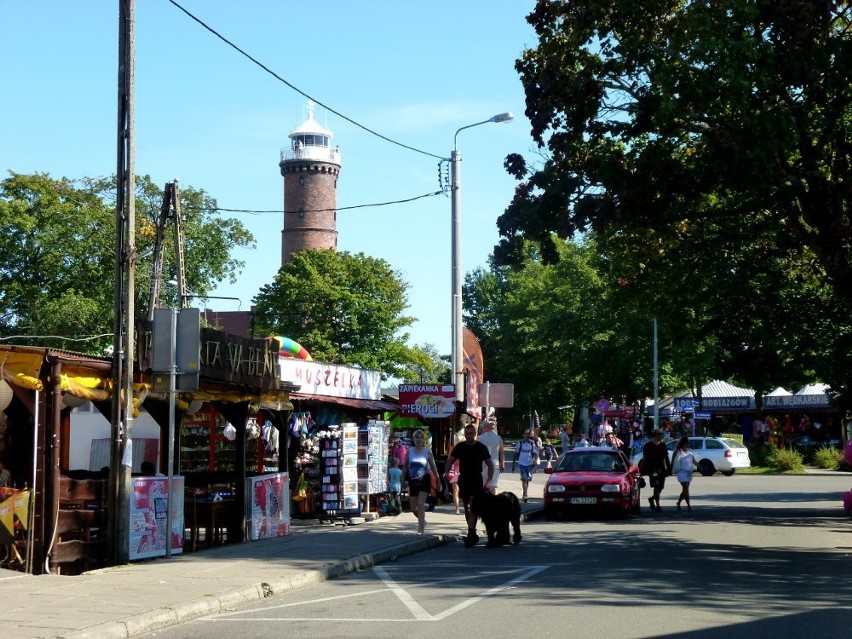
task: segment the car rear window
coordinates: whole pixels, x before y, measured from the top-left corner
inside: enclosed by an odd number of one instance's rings
[[[728,447],[733,448],[746,448],[746,446],[740,442],[736,440],[726,438],[722,440]]]

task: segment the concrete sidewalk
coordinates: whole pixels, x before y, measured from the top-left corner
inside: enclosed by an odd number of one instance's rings
[[[0,571],[0,599],[3,603],[4,635],[20,639],[123,639],[229,609],[347,573],[459,540],[467,532],[464,517],[454,514],[452,504],[444,504],[427,514],[426,535],[416,535],[416,520],[409,512],[349,526],[295,521],[289,537],[224,546],[198,552],[95,571],[78,576],[31,575],[5,570]],[[530,502],[521,506],[527,517],[540,511],[544,474],[537,474],[530,487]],[[521,487],[516,474],[502,474],[499,487],[521,496]]]

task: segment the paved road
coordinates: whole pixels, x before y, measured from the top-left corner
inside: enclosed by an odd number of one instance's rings
[[[457,543],[370,568],[293,593],[156,633],[157,639],[230,639],[234,636],[263,637],[284,634],[296,637],[411,638],[450,636],[611,638],[616,637],[664,637],[741,639],[848,636],[852,625],[852,523],[842,512],[838,495],[852,479],[847,476],[720,476],[695,478],[692,514],[673,509],[678,490],[672,484],[663,495],[663,514],[648,513],[631,521],[590,518],[526,522],[522,545],[498,550],[466,549]]]

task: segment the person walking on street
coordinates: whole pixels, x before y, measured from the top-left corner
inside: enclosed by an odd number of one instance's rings
[[[477,428],[471,423],[464,428],[465,441],[455,445],[446,460],[444,477],[447,477],[456,460],[458,460],[459,474],[457,480],[460,497],[464,505],[465,513],[468,529],[468,534],[464,541],[466,547],[470,547],[476,544],[479,538],[476,532],[477,517],[473,512],[471,506],[471,498],[488,488],[493,479],[494,465],[487,447],[476,439]],[[483,478],[482,469],[484,463],[487,468],[487,476]]]
[[[694,455],[690,449],[689,438],[685,436],[678,441],[674,451],[672,462],[673,472],[676,473],[677,481],[681,484],[682,488],[680,495],[677,502],[677,508],[681,511],[681,502],[685,500],[688,511],[691,511],[691,507],[689,491],[689,487],[693,477],[694,470],[698,468]]]
[[[570,428],[567,424],[563,426],[559,436],[561,444],[561,452],[563,454],[571,449],[572,445],[572,436],[570,430]]]
[[[407,475],[411,510],[418,520],[418,534],[423,534],[425,530],[426,499],[430,493],[431,485],[430,471],[437,478],[439,474],[432,452],[426,445],[424,431],[417,429],[413,434],[413,445],[408,452]]]
[[[449,473],[447,473],[446,478],[451,488],[452,494],[452,499],[456,516],[460,514],[460,508],[459,489],[457,481],[459,473],[458,460],[457,460],[450,469]]]
[[[513,459],[512,472],[515,470],[516,462],[519,467],[523,493],[522,494],[522,499],[525,504],[528,500],[528,491],[529,483],[532,478],[532,467],[537,457],[538,453],[535,443],[531,438],[532,432],[528,429],[523,432],[523,439],[517,442],[515,449],[515,454]]]
[[[489,486],[489,490],[492,494],[496,494],[499,482],[500,473],[504,472],[505,460],[504,444],[502,439],[496,431],[496,422],[487,419],[482,426],[482,432],[477,439],[487,447],[494,466],[493,476]],[[483,481],[487,480],[487,468],[483,466]]]
[[[660,495],[665,485],[665,479],[671,472],[671,465],[666,447],[663,441],[662,431],[655,430],[651,441],[647,442],[643,448],[643,458],[646,471],[650,477],[650,485],[653,490],[653,496],[648,500],[652,511],[661,512]]]
[[[531,439],[535,445],[535,450],[532,465],[532,473],[534,474],[537,472],[541,456],[543,453],[543,443],[539,430],[533,430]]]
[[[399,461],[396,457],[392,455],[389,462],[390,466],[388,472],[388,511],[397,514],[401,513],[401,506],[400,497],[401,489],[402,469],[399,468]]]

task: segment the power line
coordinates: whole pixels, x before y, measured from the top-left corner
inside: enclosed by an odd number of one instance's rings
[[[406,203],[429,197],[432,197],[443,194],[443,191],[438,191],[405,199],[385,202],[355,205],[344,207],[302,210],[300,212],[309,213],[338,211],[377,207]],[[278,209],[265,210],[249,209],[241,209],[218,207],[197,207],[185,206],[182,208],[189,209],[207,211],[237,213],[250,213],[259,214],[274,213],[276,214],[295,213],[299,211],[286,211]]]
[[[265,71],[290,88],[334,114],[367,132],[395,145],[415,152],[445,161],[445,157],[433,154],[396,141],[377,132],[340,113],[316,98],[306,93],[280,76],[208,25],[187,10],[174,0],[169,0],[169,2],[225,43],[250,60]]]
[[[16,339],[56,339],[66,341],[76,342],[89,341],[113,336],[113,332],[79,338],[73,338],[64,336],[52,335],[11,335],[13,336],[0,337],[0,341],[6,341]]]

